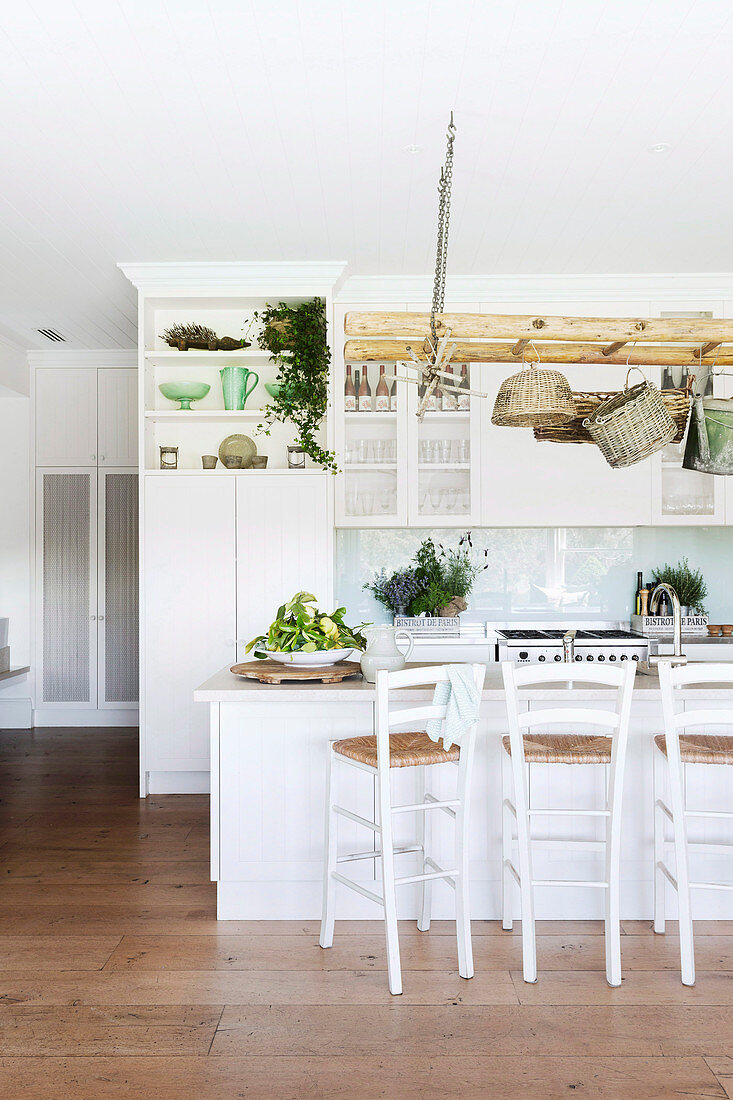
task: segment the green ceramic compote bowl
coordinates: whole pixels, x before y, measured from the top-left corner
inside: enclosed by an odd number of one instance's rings
[[[159,385],[159,390],[168,400],[180,402],[180,410],[191,410],[191,402],[203,399],[208,393],[211,385],[198,382],[167,382]]]

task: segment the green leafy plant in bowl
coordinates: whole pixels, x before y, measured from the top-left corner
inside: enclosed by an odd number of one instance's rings
[[[354,649],[361,650],[366,649],[366,639],[360,632],[364,624],[351,628],[344,623],[345,608],[341,607],[327,615],[317,608],[315,595],[300,591],[289,602],[280,606],[267,634],[258,636],[247,643],[246,652],[254,651],[254,656],[259,659],[271,659],[284,663],[312,666],[333,664],[348,657]]]

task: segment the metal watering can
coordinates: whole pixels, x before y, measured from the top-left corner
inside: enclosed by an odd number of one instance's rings
[[[733,400],[716,398],[707,398],[697,395],[693,399],[693,404],[682,468],[700,472],[733,477]]]

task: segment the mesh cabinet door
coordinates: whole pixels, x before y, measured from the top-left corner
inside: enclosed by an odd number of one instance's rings
[[[96,471],[48,471],[39,474],[39,521],[38,525],[39,553],[40,616],[39,633],[41,665],[39,691],[43,704],[83,707],[97,706],[96,665]]]
[[[100,610],[99,707],[136,707],[139,699],[138,532],[138,474],[121,470],[100,472],[99,500],[100,526],[99,606]]]

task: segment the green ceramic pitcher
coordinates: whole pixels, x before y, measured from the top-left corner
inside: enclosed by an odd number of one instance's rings
[[[248,397],[259,382],[259,377],[257,373],[241,366],[227,366],[220,370],[225,410],[231,411],[240,411],[244,409]]]

